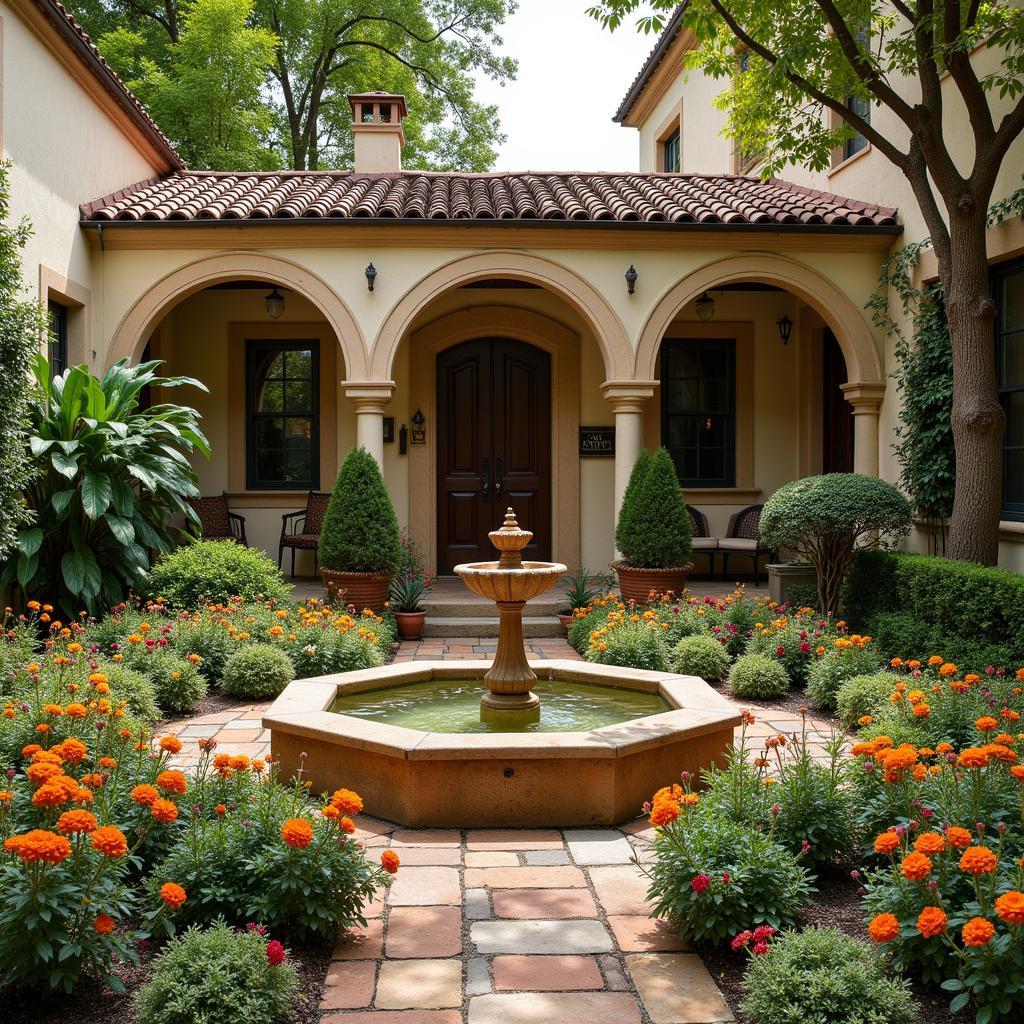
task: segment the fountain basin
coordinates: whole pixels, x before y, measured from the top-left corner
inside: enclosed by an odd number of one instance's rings
[[[416,662],[292,682],[264,715],[263,726],[271,731],[271,748],[286,778],[301,766],[315,793],[343,787],[358,791],[377,816],[413,827],[563,826],[616,824],[635,817],[656,789],[677,780],[682,770],[695,774],[712,763],[721,763],[741,718],[736,708],[698,677],[555,660],[531,663],[538,680],[610,687],[660,697],[667,710],[583,731],[458,733],[421,730],[331,711],[337,701],[376,690],[386,702],[388,689],[436,680],[478,682],[490,666],[488,661]]]
[[[525,602],[547,591],[557,579],[566,574],[568,570],[564,564],[543,562],[523,561],[520,568],[500,568],[497,561],[468,563],[456,566],[454,571],[472,591],[494,602]]]

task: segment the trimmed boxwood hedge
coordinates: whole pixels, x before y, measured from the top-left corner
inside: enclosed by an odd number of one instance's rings
[[[956,663],[964,671],[979,671],[989,665],[1010,668],[1024,666],[1024,575],[1005,570],[937,557],[899,552],[865,551],[858,553],[847,579],[844,598],[845,613],[852,629],[872,635],[886,657],[925,658],[934,653]]]

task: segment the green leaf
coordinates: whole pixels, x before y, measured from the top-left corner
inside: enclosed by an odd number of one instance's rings
[[[51,497],[51,504],[59,519],[63,519],[75,494],[75,489],[64,489],[53,493]]]
[[[77,457],[72,457],[65,454],[59,450],[53,450],[50,456],[52,465],[55,470],[70,479],[74,479],[78,470],[78,461]]]
[[[17,548],[23,555],[28,556],[36,554],[39,550],[43,542],[44,537],[43,530],[39,527],[33,527],[20,532],[17,539]]]
[[[35,577],[38,569],[39,561],[38,553],[28,556],[20,553],[17,560],[17,579],[19,584],[23,589],[28,587]]]
[[[83,475],[81,490],[83,509],[88,517],[95,520],[105,513],[112,500],[112,491],[110,478],[106,473],[93,471],[86,469]]]
[[[108,512],[105,516],[105,520],[115,537],[124,545],[134,545],[135,537],[135,530],[130,520],[114,513]]]
[[[81,547],[65,553],[61,560],[61,570],[65,583],[72,594],[89,600],[98,594],[102,583],[102,577],[99,566],[91,549],[86,547]]]
[[[111,477],[112,498],[115,509],[118,514],[125,517],[131,517],[134,513],[136,501],[134,493],[130,485],[119,477]]]

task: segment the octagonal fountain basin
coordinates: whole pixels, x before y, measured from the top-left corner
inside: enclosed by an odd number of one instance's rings
[[[721,764],[740,717],[736,708],[698,677],[555,660],[531,663],[541,695],[541,717],[513,730],[480,720],[479,698],[489,661],[415,662],[292,682],[264,715],[263,726],[271,731],[271,748],[286,778],[301,766],[315,793],[346,787],[361,793],[369,814],[413,827],[566,826],[616,824],[635,817],[656,789],[677,780],[682,770],[695,774],[712,763]]]

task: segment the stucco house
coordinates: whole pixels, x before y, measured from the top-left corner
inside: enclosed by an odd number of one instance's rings
[[[782,483],[809,473],[850,469],[897,479],[891,445],[898,409],[891,354],[864,311],[888,251],[925,234],[908,186],[880,154],[854,143],[821,175],[795,167],[785,180],[761,181],[719,133],[722,115],[712,104],[716,83],[679,68],[692,37],[672,18],[614,116],[640,137],[637,173],[539,172],[480,174],[402,172],[404,100],[384,93],[354,96],[355,167],[352,171],[232,173],[192,172],[65,10],[53,0],[2,0],[2,141],[17,206],[36,227],[24,260],[28,283],[50,306],[58,340],[51,353],[55,367],[85,361],[97,372],[120,358],[160,357],[170,371],[199,377],[211,391],[195,397],[214,450],[197,468],[204,494],[227,493],[252,542],[276,554],[282,513],[302,505],[309,490],[329,490],[343,454],[362,444],[380,461],[401,522],[422,547],[433,573],[489,553],[487,534],[510,502],[538,540],[538,556],[598,569],[612,559],[615,510],[640,447],[665,443],[675,457],[686,495],[721,535],[732,512],[765,499]],[[996,279],[1008,414],[1006,500],[1000,559],[1024,570],[1024,225],[1016,220],[992,229],[990,250]],[[1024,153],[1020,140],[1006,161],[1000,196],[1016,188]],[[312,572],[310,554],[302,552],[298,572]],[[950,131],[963,111],[949,102]]]

